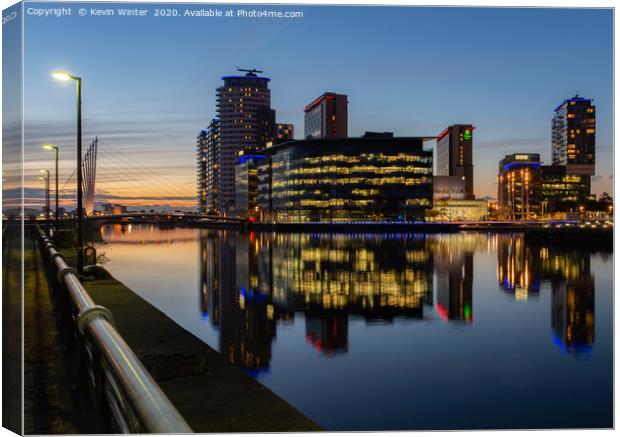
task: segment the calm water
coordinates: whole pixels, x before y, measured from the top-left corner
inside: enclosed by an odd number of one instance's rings
[[[520,235],[457,234],[443,235],[395,235],[241,234],[225,231],[186,229],[161,230],[151,225],[122,227],[118,225],[102,227],[99,252],[106,252],[108,270],[125,284],[328,430],[612,427],[612,394],[613,254],[525,245]]]

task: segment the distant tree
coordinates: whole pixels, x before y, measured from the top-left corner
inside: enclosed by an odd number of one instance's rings
[[[605,210],[608,206],[613,205],[613,198],[607,192],[603,192],[599,199],[599,201],[605,208]]]

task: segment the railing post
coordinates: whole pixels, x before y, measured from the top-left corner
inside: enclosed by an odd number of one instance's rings
[[[97,431],[102,433],[110,430],[113,423],[123,432],[174,433],[192,433],[191,429],[146,369],[115,328],[112,314],[107,308],[95,304],[84,288],[74,268],[68,266],[60,253],[55,249],[47,236],[37,227],[45,254],[50,265],[49,280],[59,286],[56,295],[61,311],[61,320],[68,322],[64,325],[68,349],[73,357],[72,363],[78,366],[71,372],[73,389],[77,390],[83,387],[82,383],[86,380],[86,387],[92,387],[95,401]],[[112,394],[108,387],[113,387],[114,394]]]
[[[92,368],[94,384],[95,410],[95,431],[102,434],[110,432],[108,419],[106,420],[109,415],[107,414],[105,393],[106,387],[106,379],[101,360],[101,356],[98,352],[93,350],[92,363]]]

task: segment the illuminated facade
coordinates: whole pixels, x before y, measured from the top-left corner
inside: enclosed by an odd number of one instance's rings
[[[437,138],[436,156],[437,162],[437,176],[452,176],[462,178],[465,182],[465,199],[474,199],[473,172],[473,153],[472,151],[474,126],[465,124],[451,125],[443,131]]]
[[[520,220],[535,219],[540,216],[541,206],[541,169],[540,156],[536,154],[520,153],[506,156],[499,164],[498,187],[498,218],[508,220]]]
[[[461,200],[466,199],[467,191],[466,182],[462,177],[456,176],[439,176],[435,175],[433,178],[433,200],[456,199]]]
[[[238,163],[235,167],[235,211],[241,216],[255,216],[258,212],[258,164],[265,159],[265,156],[257,153],[252,149],[248,149],[239,152]]]
[[[467,200],[453,199],[442,199],[440,200],[433,200],[433,208],[426,213],[427,220],[433,222],[450,222],[473,221],[483,221],[487,219],[488,215],[488,202],[484,199]]]
[[[542,194],[543,200],[541,205],[543,215],[555,212],[565,212],[576,211],[578,208],[578,203],[588,199],[590,195],[590,176],[586,175],[568,174],[568,166],[541,166],[542,174]]]
[[[261,148],[273,140],[275,120],[275,112],[271,108],[271,93],[268,87],[269,78],[257,76],[254,71],[250,71],[244,76],[229,76],[223,77],[224,85],[217,89],[217,111],[219,120],[220,138],[220,148],[217,184],[218,191],[217,210],[222,213],[229,212],[234,208],[235,200],[235,168],[238,152],[246,148]]]
[[[272,205],[271,198],[271,159],[267,153],[264,159],[257,163],[257,181],[258,203],[260,218],[261,222],[271,218]]]
[[[595,107],[592,103],[592,99],[581,98],[577,94],[575,97],[565,100],[555,109],[552,121],[552,157],[553,165],[568,166],[568,174],[594,175],[595,169],[595,131],[596,127],[595,118]]]
[[[217,177],[218,179],[219,143],[219,123],[217,119],[213,119],[207,128],[202,130],[197,138],[197,191],[198,209],[200,213],[208,213],[216,211],[217,207],[218,192]]]
[[[326,92],[304,108],[305,116],[304,139],[345,138],[348,136],[348,105],[347,96],[330,92]]]
[[[270,174],[269,192],[258,189],[261,208],[271,203],[270,215],[276,220],[285,222],[344,221],[423,220],[425,211],[432,206],[432,151],[423,150],[423,138],[363,137],[359,138],[295,141],[285,143],[265,149],[269,159],[269,168],[260,169],[259,178]]]
[[[197,139],[197,193],[198,213],[206,213],[206,199],[207,189],[206,185],[207,147],[207,131],[202,129]]]

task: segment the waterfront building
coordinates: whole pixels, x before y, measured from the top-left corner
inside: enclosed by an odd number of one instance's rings
[[[542,195],[541,212],[543,216],[551,213],[562,212],[571,212],[578,211],[580,202],[582,202],[590,197],[590,175],[570,174],[567,166],[553,165],[555,166],[541,166],[542,184]]]
[[[259,154],[255,148],[246,148],[238,153],[238,162],[235,168],[235,210],[237,214],[244,217],[249,216],[255,216],[258,212],[258,164],[266,158],[263,154]]]
[[[535,219],[540,216],[541,206],[541,166],[539,154],[525,153],[519,153],[506,156],[499,164],[498,187],[498,219],[519,220]]]
[[[304,108],[305,115],[304,138],[307,139],[340,138],[346,138],[348,135],[348,99],[347,95],[326,92]]]
[[[219,167],[219,120],[213,119],[207,128],[202,130],[197,138],[197,193],[198,209],[199,213],[211,213],[217,211],[218,203],[218,195],[219,187],[218,183]]]
[[[265,147],[267,143],[273,141],[275,120],[275,112],[271,108],[271,93],[268,85],[270,78],[257,76],[258,70],[239,70],[248,72],[242,76],[223,76],[224,85],[217,89],[217,108],[220,135],[219,142],[218,175],[216,182],[218,193],[217,210],[222,213],[230,212],[234,208],[235,200],[235,166],[237,162],[238,152],[249,147],[259,149]]]
[[[272,209],[271,194],[271,159],[269,154],[265,154],[265,158],[257,163],[257,184],[259,215],[259,221],[270,221],[273,219],[271,213]]]
[[[565,100],[555,109],[552,121],[552,159],[553,165],[568,166],[567,174],[595,175],[595,106],[591,104],[593,100],[577,96]]]
[[[481,221],[486,219],[488,214],[487,205],[487,201],[483,199],[471,199],[467,192],[467,186],[466,181],[463,177],[457,176],[433,176],[433,207],[426,212],[426,219],[431,222],[462,221]]]
[[[575,201],[584,202],[590,198],[590,179],[595,173],[595,155],[596,109],[591,100],[577,96],[565,100],[555,109],[552,121],[552,160],[553,166],[563,166],[566,177],[575,180],[568,183],[572,185],[576,184],[580,186]],[[553,196],[554,200],[558,200],[562,197],[568,197],[564,194]],[[572,193],[569,197],[575,197]]]
[[[462,178],[465,182],[465,199],[474,199],[473,170],[473,132],[475,127],[469,124],[458,124],[447,127],[437,138],[436,157],[437,163],[436,176],[450,176]]]
[[[467,188],[465,179],[459,176],[433,176],[433,200],[443,200],[447,199],[454,200],[463,200],[467,198]]]
[[[276,143],[284,142],[294,140],[294,124],[276,123],[273,142]]]
[[[362,137],[342,139],[319,139],[287,142],[265,149],[268,156],[269,168],[260,170],[261,175],[270,174],[270,189],[271,217],[277,221],[294,222],[325,221],[346,221],[423,220],[426,210],[432,206],[432,151],[424,150],[422,137]],[[260,190],[261,206],[266,204],[265,194]]]
[[[483,221],[488,219],[488,205],[486,199],[442,199],[440,200],[433,200],[433,207],[426,212],[426,219],[430,222],[452,222],[475,221]]]
[[[207,203],[206,199],[207,193],[206,179],[207,167],[207,130],[203,128],[197,138],[197,193],[198,213],[205,213],[207,209]]]

